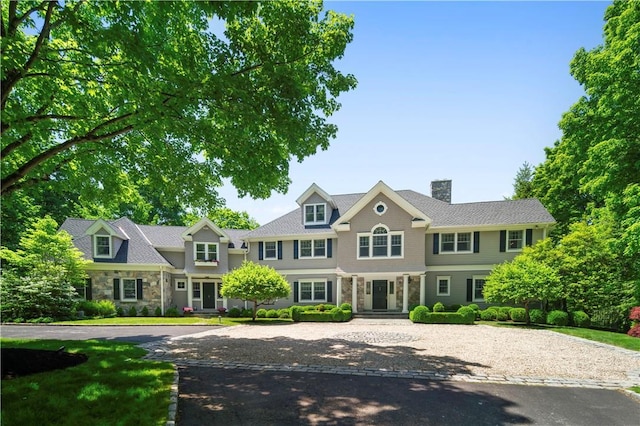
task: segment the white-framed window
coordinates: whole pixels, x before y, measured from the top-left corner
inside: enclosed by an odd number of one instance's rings
[[[126,278],[121,279],[122,291],[122,299],[120,300],[127,301],[137,301],[137,286],[136,279]]]
[[[299,298],[300,302],[322,302],[326,301],[327,287],[327,280],[300,280],[298,286],[299,284]]]
[[[194,261],[206,262],[211,261],[218,261],[218,243],[214,243],[194,242]]]
[[[112,258],[112,237],[108,235],[94,235],[94,257],[99,258]]]
[[[387,212],[387,206],[384,202],[380,201],[375,205],[373,209],[376,214],[380,216]]]
[[[271,260],[278,259],[278,245],[276,241],[266,241],[268,242],[264,242],[264,259],[267,260]]]
[[[450,296],[450,285],[451,277],[449,276],[437,276],[436,278],[436,282],[437,288],[436,288],[438,297],[439,296]]]
[[[326,223],[326,203],[318,203],[316,204],[304,204],[304,221],[305,225],[322,224]]]
[[[460,233],[445,233],[441,235],[441,240],[440,253],[468,253],[472,252],[473,246],[473,236],[472,232],[462,232]]]
[[[370,233],[358,233],[358,259],[389,258],[403,258],[403,253],[404,231],[391,231],[385,225],[379,224],[374,227]]]
[[[487,277],[481,276],[474,276],[473,279],[473,301],[476,302],[483,302],[484,300],[483,290],[486,278]]]
[[[508,230],[507,233],[507,251],[521,251],[524,245],[524,241],[525,231],[523,230]]]
[[[175,280],[175,290],[178,291],[187,291],[187,281],[183,279],[179,279],[181,280]]]
[[[327,246],[326,239],[313,239],[311,240],[300,240],[300,249],[299,258],[326,258],[326,248]]]
[[[193,282],[192,285],[192,295],[193,299],[198,300],[202,299],[201,298],[201,283],[199,282]]]

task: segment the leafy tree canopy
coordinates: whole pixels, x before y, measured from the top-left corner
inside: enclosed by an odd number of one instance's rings
[[[225,207],[226,208],[220,208],[213,211],[207,215],[219,228],[226,229],[235,229],[248,230],[255,229],[261,225],[245,211],[238,212]]]
[[[325,13],[319,1],[235,2],[141,2],[13,1],[3,3],[1,29],[2,196],[45,182],[72,189],[78,200],[102,200],[102,204],[131,202],[133,211],[142,196],[206,211],[219,206],[215,190],[226,176],[243,196],[268,197],[272,190],[284,192],[289,185],[288,166],[291,159],[301,160],[321,149],[326,149],[338,129],[326,120],[341,107],[336,97],[356,86],[355,77],[343,74],[333,66],[352,39],[353,18],[330,11]]]
[[[222,276],[222,283],[221,294],[225,297],[245,300],[253,302],[253,321],[256,317],[257,307],[267,301],[288,297],[290,293],[290,286],[284,277],[271,267],[254,263],[250,261],[245,261],[240,267]]]
[[[535,197],[533,186],[534,169],[532,165],[527,162],[525,162],[519,169],[514,180],[513,189],[514,187],[514,195],[507,199],[523,199]]]

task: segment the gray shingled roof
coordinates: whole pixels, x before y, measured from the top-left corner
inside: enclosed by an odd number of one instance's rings
[[[396,192],[408,202],[432,219],[431,228],[503,225],[547,224],[555,223],[554,219],[539,201],[535,199],[511,200],[457,204],[450,204],[411,190],[401,190]],[[247,234],[246,238],[260,238],[293,235],[303,235],[330,232],[330,225],[353,206],[365,193],[331,196],[339,208],[333,214],[329,225],[321,227],[307,227],[303,225],[301,208],[298,208]]]

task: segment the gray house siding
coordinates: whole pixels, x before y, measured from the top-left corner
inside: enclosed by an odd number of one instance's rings
[[[424,228],[411,228],[413,217],[383,194],[379,194],[352,218],[349,231],[337,232],[340,243],[337,251],[338,267],[348,273],[398,272],[405,271],[415,271],[423,269],[425,260]],[[380,258],[358,259],[358,252],[359,244],[358,233],[370,233],[377,224],[382,224],[388,227],[390,231],[403,231],[403,258]],[[379,215],[374,212],[374,208],[379,201],[386,204],[387,210],[383,215]]]
[[[184,251],[176,252],[178,251],[168,251],[158,250],[161,255],[176,269],[184,269],[185,265],[185,255]]]
[[[431,308],[436,302],[440,302],[446,305],[454,305],[452,304],[466,305],[470,303],[475,303],[481,306],[486,305],[481,301],[468,300],[468,280],[478,277],[485,277],[489,275],[490,270],[474,270],[472,271],[447,271],[427,272],[425,279],[426,290],[425,295],[425,304]],[[437,277],[450,277],[450,296],[443,296],[437,294]]]
[[[185,269],[188,273],[207,274],[223,274],[229,271],[228,254],[228,243],[220,243],[220,236],[211,230],[203,228],[192,236],[192,241],[185,241]],[[194,246],[195,243],[218,243],[218,266],[196,266],[194,261],[195,257]]]
[[[248,259],[254,262],[270,266],[278,270],[320,269],[335,268],[337,265],[337,257],[336,255],[338,248],[337,238],[321,237],[310,235],[290,240],[282,240],[266,239],[260,242],[258,241],[250,243],[250,250],[248,255]],[[328,252],[328,246],[331,245],[331,257],[317,258],[300,258],[300,240],[310,240],[312,239],[324,239],[331,240],[331,243],[326,242],[325,252]],[[281,242],[282,251],[281,255],[282,259],[273,259],[260,259],[260,244],[269,241]],[[295,259],[294,247],[297,241],[298,247],[297,252],[299,257]]]

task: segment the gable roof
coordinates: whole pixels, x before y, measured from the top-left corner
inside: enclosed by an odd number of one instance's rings
[[[336,204],[330,195],[315,183],[313,183],[296,201],[298,205],[302,206],[303,203],[314,193],[316,193],[325,200],[326,200],[333,209],[337,208]]]
[[[218,227],[207,217],[203,217],[195,224],[185,230],[182,234],[182,238],[186,241],[192,241],[192,235],[196,233],[203,228],[208,227],[220,237],[220,242],[225,243],[229,242],[229,236],[222,230]]]

